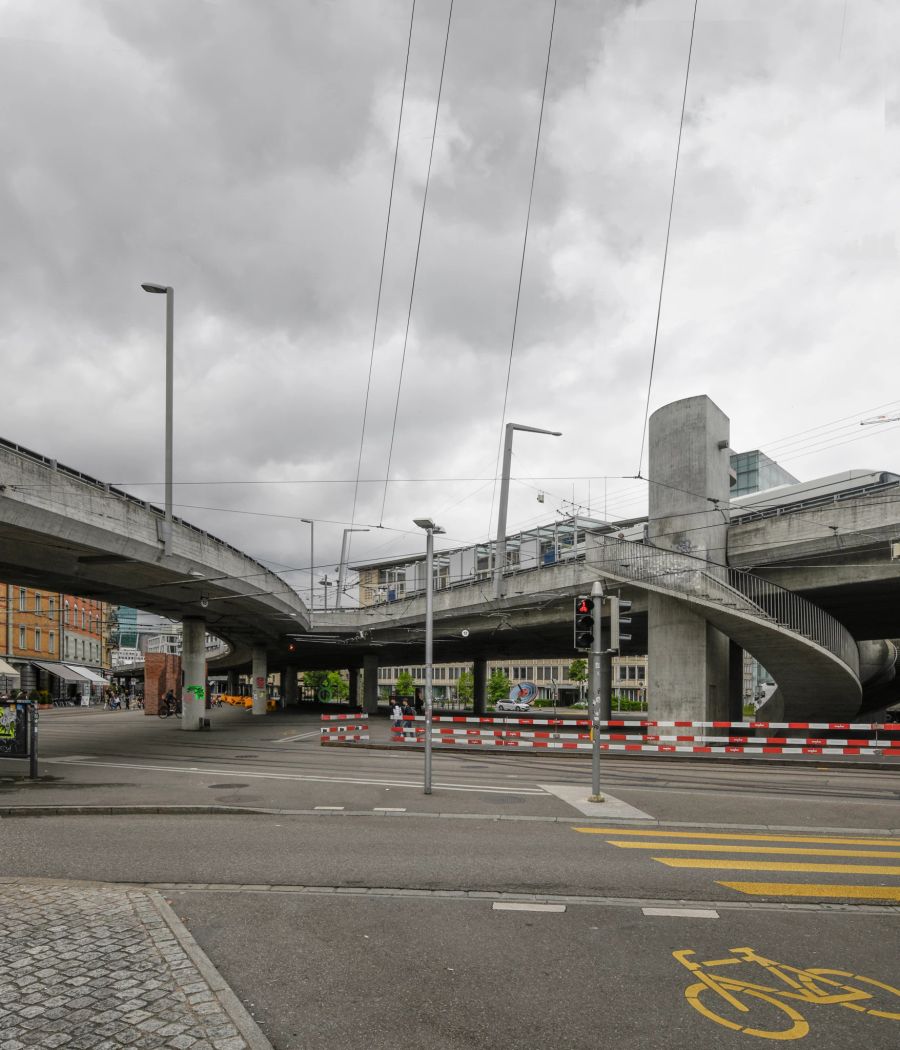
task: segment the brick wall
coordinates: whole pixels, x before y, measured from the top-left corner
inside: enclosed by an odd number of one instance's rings
[[[144,659],[144,714],[157,716],[159,708],[159,700],[170,688],[178,699],[181,695],[182,683],[181,656],[158,653],[146,653]]]

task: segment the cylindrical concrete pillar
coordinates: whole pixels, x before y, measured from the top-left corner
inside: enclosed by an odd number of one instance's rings
[[[282,695],[284,706],[296,706],[298,703],[298,689],[297,670],[295,666],[289,665],[284,668],[282,676]]]
[[[486,715],[487,695],[487,660],[483,658],[473,660],[473,708],[475,716],[482,716]]]
[[[363,658],[363,702],[366,713],[373,715],[378,713],[378,656],[373,654],[366,654]]]
[[[230,696],[238,695],[239,686],[238,681],[239,677],[237,671],[232,669],[227,671],[226,686],[226,694]]]
[[[252,653],[252,715],[265,715],[267,711],[267,654],[265,648],[259,647],[254,647]]]
[[[206,717],[206,662],[205,641],[206,629],[205,620],[200,617],[185,617],[182,626],[182,664],[183,680],[181,696],[182,702],[182,716],[181,729],[196,732],[201,726],[201,720]]]
[[[359,668],[348,668],[348,678],[349,688],[348,701],[351,707],[356,708],[360,707],[359,700]]]

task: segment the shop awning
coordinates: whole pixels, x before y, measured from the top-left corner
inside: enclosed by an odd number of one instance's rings
[[[0,659],[0,675],[18,678],[20,677],[20,673],[17,669],[1,658]]]
[[[39,668],[59,678],[69,682],[88,682],[92,681],[86,676],[66,665],[57,663],[53,663],[31,660],[30,663]]]
[[[65,665],[71,670],[82,676],[89,681],[104,684],[108,684],[106,679],[92,670],[83,666],[77,665]]]

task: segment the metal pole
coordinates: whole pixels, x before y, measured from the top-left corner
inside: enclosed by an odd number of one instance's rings
[[[368,528],[346,528],[343,532],[341,559],[339,567],[338,588],[335,604],[335,609],[341,608],[346,569],[348,542],[348,537],[351,532],[369,532]]]
[[[312,612],[314,601],[315,564],[314,555],[314,521],[311,519],[306,519],[300,518],[301,521],[310,525],[310,567],[309,606],[310,612]]]
[[[600,743],[599,739],[600,723],[603,719],[601,690],[602,640],[601,623],[603,600],[603,589],[600,581],[595,581],[592,586],[591,595],[594,605],[594,627],[592,647],[590,655],[589,686],[591,700],[592,774],[592,793],[589,801],[604,801],[600,791]]]
[[[37,753],[38,741],[38,722],[39,714],[37,703],[35,702],[30,705],[30,717],[28,718],[30,738],[29,743],[29,777],[32,779],[38,779],[38,757]]]
[[[173,506],[172,477],[173,453],[173,407],[174,395],[173,376],[174,354],[174,288],[166,287],[166,425],[165,448],[165,512],[164,555],[172,555]]]
[[[425,743],[424,794],[432,794],[432,738],[433,702],[433,543],[434,529],[429,527],[426,531],[426,616],[425,639]]]

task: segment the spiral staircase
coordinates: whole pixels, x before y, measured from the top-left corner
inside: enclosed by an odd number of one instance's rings
[[[858,645],[839,621],[798,595],[750,573],[647,544],[599,536],[596,544],[586,553],[586,560],[602,577],[681,601],[757,659],[774,678],[779,688],[767,704],[764,716],[772,720],[801,721],[850,721],[860,710],[863,693]]]

